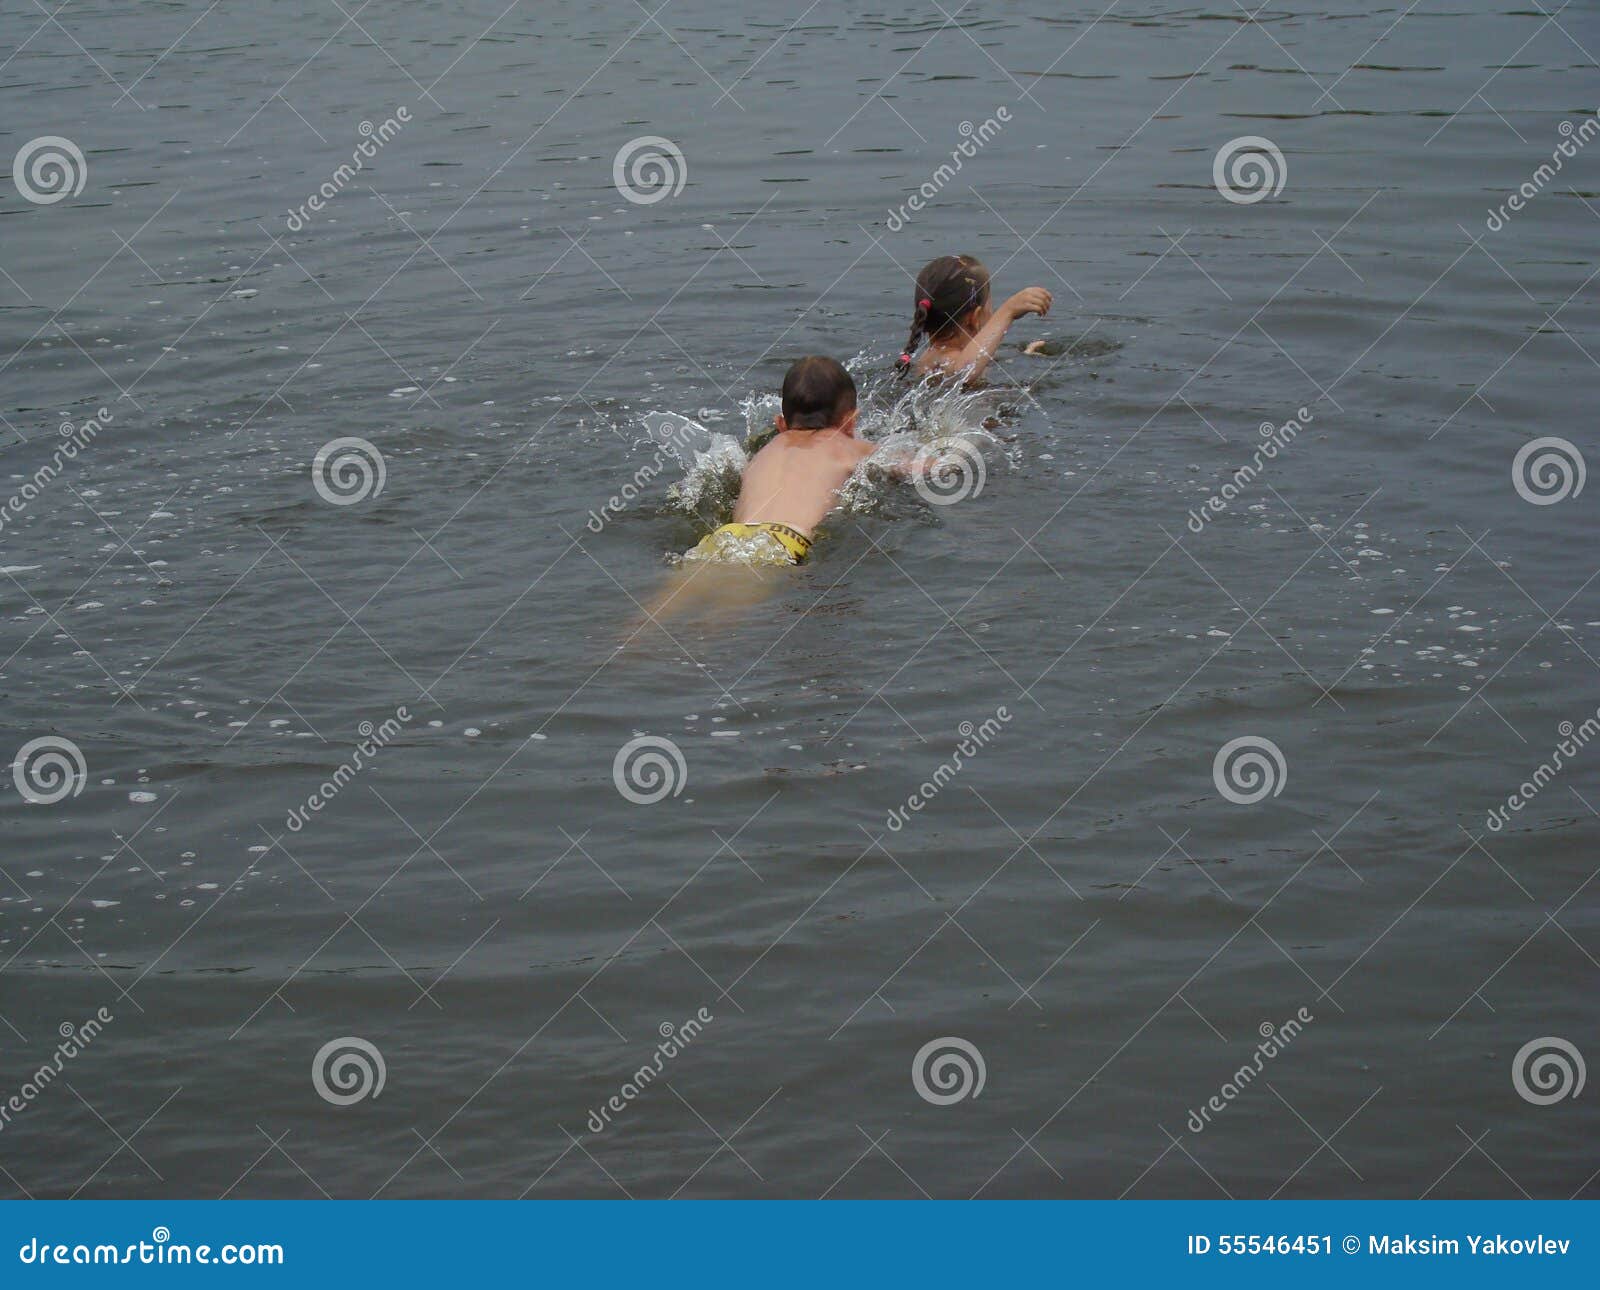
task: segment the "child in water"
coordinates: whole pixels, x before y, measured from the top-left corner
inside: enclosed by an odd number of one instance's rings
[[[749,564],[800,564],[811,548],[813,531],[837,502],[839,489],[876,446],[856,438],[857,396],[854,380],[840,363],[824,356],[809,356],[796,361],[785,376],[774,435],[745,465],[733,521],[718,528],[684,556],[686,561],[718,560]]]
[[[1047,315],[1053,301],[1050,291],[1036,285],[1015,293],[996,309],[990,307],[990,273],[975,256],[943,256],[928,263],[918,275],[910,333],[897,365],[901,374],[959,376],[971,383],[980,379],[1013,322],[1027,314]],[[920,356],[914,356],[917,344],[925,336],[929,343]]]

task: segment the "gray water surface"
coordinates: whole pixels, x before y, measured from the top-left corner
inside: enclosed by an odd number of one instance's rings
[[[55,136],[82,152],[82,189],[43,203],[0,181],[0,567],[0,751],[70,740],[68,795],[48,802],[20,760],[1,785],[0,1190],[19,1196],[1597,1196],[1594,1090],[1572,1097],[1578,1061],[1600,1057],[1600,748],[1581,747],[1600,700],[1600,484],[1534,492],[1518,451],[1547,436],[1595,464],[1600,367],[1597,8],[1439,4],[1271,8],[1147,4],[793,5],[97,3],[0,3],[0,155]],[[1056,308],[1018,325],[994,375],[1005,402],[978,494],[937,506],[902,484],[827,525],[815,556],[731,622],[639,620],[698,526],[672,504],[639,418],[672,410],[731,434],[802,353],[847,357],[880,400],[924,260],[958,250],[982,256],[1002,293],[1042,284]],[[1274,196],[1229,201],[1212,163],[1237,138],[1269,140]],[[384,476],[331,503],[318,488],[318,450],[347,437],[370,444]],[[666,740],[662,800],[628,801],[613,764],[636,737]],[[622,192],[612,163],[645,136],[670,140],[665,191]],[[1213,768],[1237,739],[1270,743],[1259,801]],[[1194,516],[1292,418],[1300,427],[1220,512]],[[63,1059],[60,1027],[108,1015]],[[588,518],[640,481],[605,524]]]

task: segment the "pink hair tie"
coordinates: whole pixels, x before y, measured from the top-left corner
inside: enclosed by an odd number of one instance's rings
[[[918,301],[920,309],[927,310],[931,309],[932,302],[931,299],[925,298]]]

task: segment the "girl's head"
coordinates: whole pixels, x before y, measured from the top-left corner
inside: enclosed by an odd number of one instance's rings
[[[985,266],[973,255],[941,256],[924,266],[917,278],[913,317],[907,342],[897,364],[902,373],[910,369],[914,349],[924,336],[936,340],[955,334],[971,335],[987,320],[990,292],[990,275]]]

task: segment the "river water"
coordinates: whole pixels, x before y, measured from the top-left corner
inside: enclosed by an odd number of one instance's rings
[[[1597,11],[1460,4],[1269,8],[1001,3],[867,11],[832,3],[205,5],[4,1],[3,153],[65,162],[0,186],[3,623],[0,950],[0,1189],[17,1196],[1596,1196],[1596,1098],[1571,1096],[1582,1060],[1600,1056],[1600,748],[1585,748],[1600,695],[1599,486],[1576,487],[1600,389]],[[801,353],[849,359],[883,428],[919,265],[957,250],[983,257],[1001,294],[1041,284],[1056,306],[1017,325],[996,369],[981,476],[954,505],[881,480],[826,526],[812,560],[706,616],[641,618],[702,526],[673,496],[683,471],[640,428],[665,411],[737,440]]]

